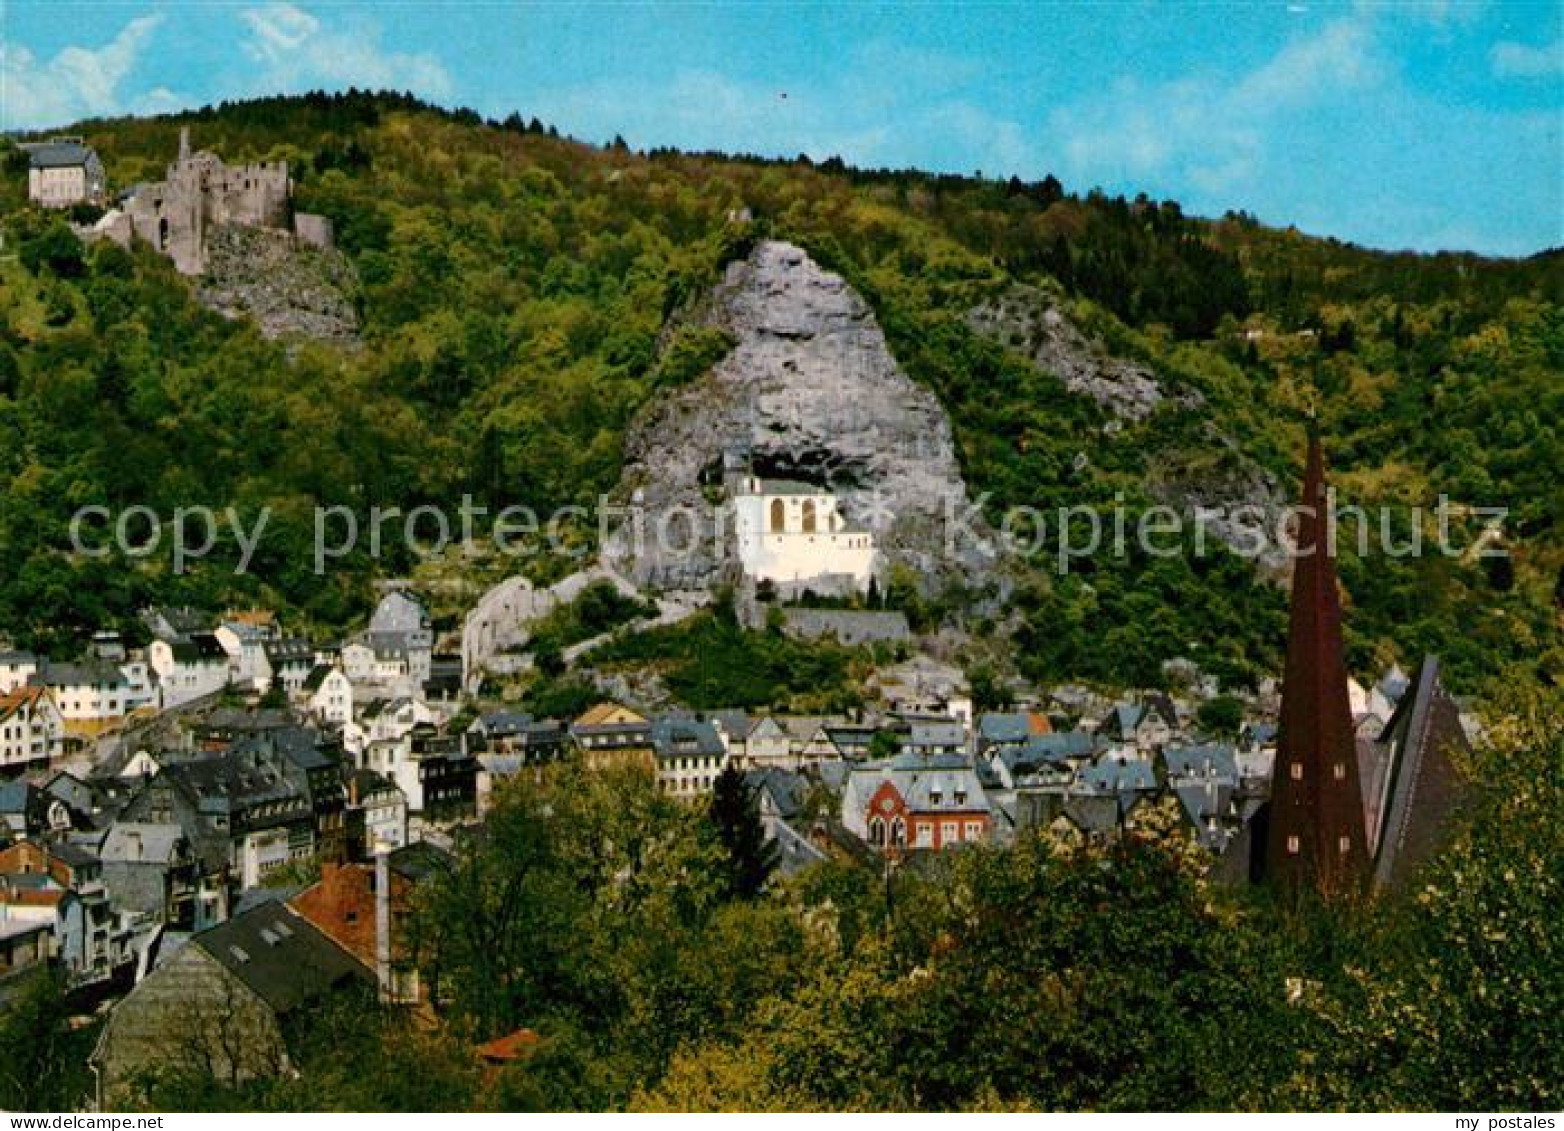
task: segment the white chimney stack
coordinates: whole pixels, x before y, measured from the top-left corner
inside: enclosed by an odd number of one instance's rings
[[[392,997],[391,970],[391,926],[389,857],[392,846],[385,840],[377,837],[374,848],[375,858],[375,917],[376,973],[381,1001],[390,1001]]]

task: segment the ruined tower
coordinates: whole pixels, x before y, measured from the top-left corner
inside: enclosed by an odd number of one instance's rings
[[[1358,889],[1365,877],[1368,859],[1362,802],[1342,638],[1342,617],[1333,547],[1327,539],[1327,498],[1319,439],[1311,434],[1297,527],[1289,632],[1277,751],[1273,770],[1264,870],[1267,877],[1287,891],[1310,887],[1329,897]]]

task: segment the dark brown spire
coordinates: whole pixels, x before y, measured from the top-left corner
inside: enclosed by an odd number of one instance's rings
[[[1327,498],[1319,440],[1311,434],[1297,527],[1289,633],[1277,751],[1273,772],[1266,852],[1266,875],[1288,890],[1309,886],[1328,896],[1358,889],[1366,872],[1367,857],[1363,811],[1343,649],[1341,608],[1333,549],[1327,539]]]

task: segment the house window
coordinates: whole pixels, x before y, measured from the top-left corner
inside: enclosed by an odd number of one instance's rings
[[[1300,840],[1298,836],[1289,836],[1286,842],[1287,854],[1296,855],[1300,852]]]
[[[1338,841],[1338,849],[1341,854],[1347,854],[1351,848],[1351,840],[1350,836],[1341,836]]]
[[[1293,781],[1301,781],[1303,778],[1303,763],[1295,761],[1290,764],[1290,775]]]
[[[955,821],[944,821],[941,827],[941,837],[942,843],[952,843],[959,840],[959,823]]]
[[[919,824],[916,831],[916,844],[920,847],[932,847],[934,828],[932,822],[925,822]]]
[[[1343,781],[1346,777],[1346,767],[1345,763],[1337,762],[1334,766],[1333,773],[1334,779],[1338,781]]]

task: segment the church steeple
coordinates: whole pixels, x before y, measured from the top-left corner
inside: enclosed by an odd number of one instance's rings
[[[1309,886],[1328,896],[1360,887],[1368,859],[1353,723],[1350,711],[1342,634],[1342,615],[1333,548],[1327,540],[1327,498],[1319,439],[1311,431],[1297,528],[1290,623],[1277,751],[1273,772],[1265,866],[1266,876],[1290,891]]]

